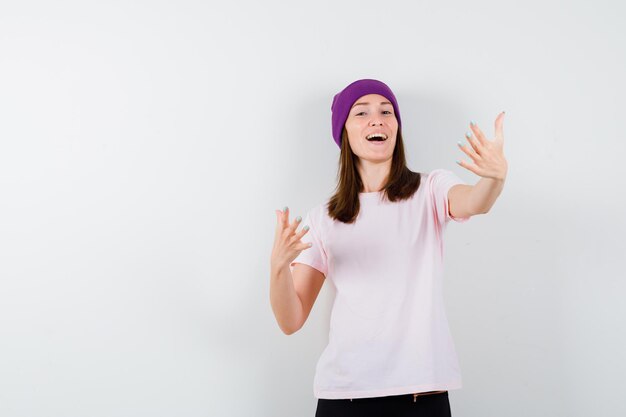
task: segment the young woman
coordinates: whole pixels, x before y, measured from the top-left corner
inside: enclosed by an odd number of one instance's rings
[[[362,79],[351,83],[335,96],[331,107],[333,137],[340,149],[339,179],[335,194],[327,201],[309,210],[299,232],[300,216],[290,223],[288,207],[278,212],[275,241],[271,256],[270,300],[277,322],[284,333],[291,334],[303,327],[326,277],[335,288],[336,294],[331,313],[329,341],[317,364],[313,392],[318,399],[316,417],[341,416],[451,416],[447,390],[461,388],[461,373],[443,304],[442,285],[444,245],[443,234],[449,221],[464,222],[474,215],[487,213],[502,190],[507,172],[507,163],[503,154],[503,112],[496,118],[496,141],[489,141],[475,124],[471,123],[466,145],[458,142],[459,147],[474,163],[458,162],[461,166],[483,178],[474,186],[465,184],[451,171],[439,168],[428,173],[413,172],[407,169],[401,131],[401,118],[396,98],[387,85],[378,80]]]

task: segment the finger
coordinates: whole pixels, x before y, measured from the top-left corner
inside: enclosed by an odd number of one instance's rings
[[[473,133],[477,143],[483,146],[486,145],[487,140],[485,136],[478,126],[478,125],[474,123],[475,124],[470,124],[470,127]]]
[[[301,250],[303,250],[308,249],[313,246],[311,242],[308,243],[301,243],[301,245],[296,249]]]
[[[483,158],[477,154],[476,153],[471,146],[465,146],[462,142],[458,141],[457,143],[460,149],[467,155],[475,161],[477,161]]]
[[[466,162],[462,160],[458,160],[455,162],[461,166],[467,169],[477,175],[481,175],[479,174],[478,173],[478,168],[475,164],[471,164]]]
[[[477,155],[481,155],[480,144],[479,142],[473,134],[472,136],[472,132],[466,132],[465,136],[471,146],[471,148],[475,151]]]
[[[289,209],[286,205],[281,213],[281,217],[282,225],[283,229],[288,227],[289,225]]]
[[[275,236],[277,236],[281,233],[284,228],[282,217],[282,211],[280,210],[275,210],[277,221],[276,223]]]
[[[308,225],[304,225],[296,235],[296,237],[299,241],[310,229]]]
[[[276,228],[277,230],[280,229],[281,219],[280,215],[280,211],[279,210],[275,210],[276,220],[277,220],[276,224]]]
[[[290,244],[295,244],[299,246],[303,245],[303,242],[301,242],[301,238],[309,231],[309,227],[310,226],[306,225],[302,228],[290,238]],[[308,243],[304,243],[306,246]]]
[[[307,249],[309,249],[311,246],[312,248],[312,243],[308,242],[302,243],[304,242],[299,242],[293,246],[294,249],[300,251]]]
[[[504,142],[502,141],[504,140],[503,133],[503,125],[505,112],[503,110],[498,116],[495,121],[495,137],[496,141]]]
[[[297,216],[291,224],[290,227],[293,231],[297,230],[297,228],[302,219],[301,216]]]

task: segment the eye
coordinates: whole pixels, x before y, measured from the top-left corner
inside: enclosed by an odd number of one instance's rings
[[[365,113],[366,112],[358,112],[360,113],[356,113],[355,116],[358,116]],[[383,111],[383,113],[385,113],[394,114],[390,111],[387,110]]]

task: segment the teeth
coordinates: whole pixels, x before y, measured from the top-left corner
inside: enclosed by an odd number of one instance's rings
[[[375,133],[370,135],[369,135],[365,138],[368,139],[368,140],[374,137],[380,137],[384,139],[387,139],[387,136],[385,134],[379,133]]]

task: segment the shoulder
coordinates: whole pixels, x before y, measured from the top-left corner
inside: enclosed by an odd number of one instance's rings
[[[325,216],[328,217],[327,209],[326,207],[326,203],[322,202],[310,208],[307,213],[309,218],[314,222],[317,223],[323,222]]]
[[[323,212],[325,208],[325,203],[320,203],[310,208],[310,213],[316,215],[324,214],[323,213]]]
[[[442,176],[448,176],[453,174],[451,170],[440,168],[438,168],[421,174],[425,176],[425,177],[430,178],[436,178]]]
[[[427,183],[433,185],[441,183],[442,184],[463,182],[453,171],[446,169],[439,168],[423,174],[425,179],[427,180]]]

